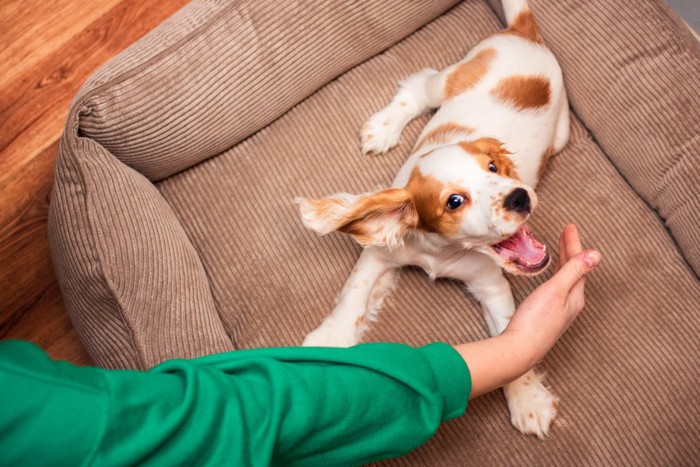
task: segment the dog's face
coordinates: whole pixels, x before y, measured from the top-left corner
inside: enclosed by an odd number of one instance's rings
[[[384,245],[390,248],[400,245],[406,236],[413,233],[435,236],[469,249],[474,248],[490,256],[509,272],[517,274],[534,274],[544,269],[550,260],[546,247],[536,240],[524,223],[536,206],[538,200],[533,190],[518,180],[517,171],[503,146],[495,139],[483,138],[478,140],[440,147],[419,157],[406,186],[358,196],[343,194],[336,195],[320,200],[300,200],[302,217],[306,226],[322,234],[337,230],[351,234],[362,245]]]

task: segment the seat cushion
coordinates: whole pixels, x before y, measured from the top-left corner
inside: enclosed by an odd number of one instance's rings
[[[530,224],[554,250],[562,227],[572,221],[580,227],[585,245],[600,249],[606,260],[587,282],[587,309],[542,363],[554,391],[562,398],[560,413],[550,439],[543,443],[521,435],[510,426],[503,394],[497,391],[471,402],[466,416],[443,425],[435,438],[409,456],[389,463],[420,465],[501,464],[680,464],[699,457],[700,418],[695,361],[687,355],[700,344],[700,318],[692,311],[700,308],[700,285],[655,212],[636,193],[574,115],[571,141],[565,150],[554,158],[538,189],[541,203]],[[333,308],[333,302],[361,251],[349,237],[337,234],[319,237],[303,229],[293,199],[297,195],[317,197],[340,191],[361,192],[388,185],[407,156],[427,117],[420,118],[408,125],[398,147],[383,157],[361,156],[358,133],[366,118],[389,101],[399,79],[424,67],[441,68],[461,58],[476,41],[501,27],[490,8],[483,2],[464,2],[385,52],[343,74],[259,132],[221,154],[158,183],[158,189],[174,211],[203,262],[221,322],[237,348],[295,345]],[[441,280],[433,283],[419,270],[405,270],[394,292],[386,300],[378,322],[365,337],[370,341],[387,340],[418,345],[436,340],[456,343],[488,336],[479,308],[458,283]],[[534,278],[510,278],[518,302],[549,274]]]

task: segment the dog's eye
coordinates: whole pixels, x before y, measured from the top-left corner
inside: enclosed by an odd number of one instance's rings
[[[488,165],[489,172],[490,171],[496,173],[498,169],[497,169],[496,165],[492,162],[491,161]]]
[[[448,209],[455,209],[459,207],[463,204],[465,200],[464,196],[457,194],[452,194],[448,199],[446,205]]]

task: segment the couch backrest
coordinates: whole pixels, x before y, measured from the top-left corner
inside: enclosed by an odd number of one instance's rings
[[[86,83],[76,99],[79,110],[79,129],[123,162],[153,181],[160,180],[225,150],[271,122],[323,85],[348,69],[385,49],[441,14],[458,1],[452,0],[417,2],[368,0],[347,2],[313,0],[298,2],[281,2],[273,0],[253,0],[221,2],[195,1],[108,64]]]

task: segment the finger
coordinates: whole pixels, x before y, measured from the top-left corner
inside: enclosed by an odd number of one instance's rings
[[[565,227],[564,232],[566,247],[567,259],[572,258],[583,250],[580,238],[577,227],[573,224],[570,224]]]
[[[578,254],[572,258],[563,266],[559,272],[554,275],[550,281],[552,285],[558,288],[560,292],[569,293],[572,289],[584,276],[598,265],[602,258],[601,254],[594,250],[588,250]]]
[[[557,264],[555,268],[555,273],[559,271],[568,260],[568,257],[566,251],[565,234],[566,228],[564,228],[561,233],[559,239],[559,259]]]
[[[570,317],[574,318],[582,311],[585,305],[585,296],[584,292],[585,284],[585,278],[582,278],[574,285],[569,294],[566,300],[566,308],[567,312],[571,314]]]

